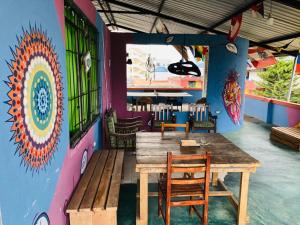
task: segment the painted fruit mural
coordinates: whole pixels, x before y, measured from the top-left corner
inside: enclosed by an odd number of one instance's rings
[[[30,26],[29,30],[23,29],[23,34],[19,37],[17,46],[11,50],[13,58],[7,63],[11,72],[6,83],[10,89],[7,94],[9,99],[6,103],[10,106],[8,113],[11,117],[6,121],[11,123],[10,131],[12,132],[11,140],[16,144],[16,152],[22,159],[22,164],[28,169],[35,171],[45,167],[51,159],[58,143],[61,130],[63,106],[62,83],[62,79],[57,55],[51,41],[47,36],[45,32],[40,28]]]
[[[233,122],[235,124],[239,124],[240,119],[241,105],[241,89],[240,85],[238,81],[239,74],[234,70],[232,70],[229,74],[224,86],[223,93],[223,98],[224,106],[227,112],[227,113]]]

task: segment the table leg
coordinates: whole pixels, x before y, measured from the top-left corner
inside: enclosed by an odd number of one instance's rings
[[[218,173],[217,172],[213,172],[212,175],[212,186],[217,186],[218,182]]]
[[[247,211],[248,195],[249,179],[250,173],[248,172],[242,172],[241,174],[240,187],[239,202],[238,213],[237,224],[240,225],[245,225],[245,224],[250,221],[247,221]]]
[[[148,173],[145,173],[141,172],[140,175],[140,216],[139,220],[137,224],[140,225],[147,225],[148,223]]]

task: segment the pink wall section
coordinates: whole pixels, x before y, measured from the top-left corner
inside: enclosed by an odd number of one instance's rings
[[[292,108],[288,108],[287,110],[288,118],[289,118],[288,120],[289,126],[294,126],[299,123],[300,123],[300,106],[299,109]]]
[[[62,39],[65,40],[65,29],[64,12],[64,0],[55,0],[55,5],[56,9],[59,22],[61,30],[62,35]]]
[[[110,107],[111,103],[111,82],[110,75],[111,77],[110,68],[110,57],[111,59],[110,52],[110,33],[108,29],[106,28],[105,27],[104,42],[104,57],[105,55],[104,62],[104,71],[102,87],[102,113],[106,113],[104,112]]]
[[[128,112],[126,106],[127,98],[126,91],[127,93],[126,80],[126,76],[123,75],[126,74],[126,43],[132,42],[133,35],[129,34],[123,35],[111,34],[111,44],[112,42],[111,49],[111,74],[113,75],[111,78],[112,96],[112,107],[116,109],[118,116],[124,117],[126,116],[130,116],[132,112]]]
[[[84,138],[78,143],[74,149],[68,149],[61,169],[60,170],[60,176],[58,180],[53,198],[49,208],[48,213],[51,223],[55,225],[64,225],[68,224],[68,217],[65,213],[66,206],[69,201],[72,194],[80,178],[81,162],[84,151],[87,150],[88,152],[88,158],[89,160],[94,150],[94,144],[95,140],[94,135],[94,126],[88,132]],[[96,24],[96,10],[90,1],[84,0],[74,0],[74,2],[95,26]],[[63,38],[65,41],[64,6],[64,0],[55,0],[55,4]],[[105,73],[108,78],[110,75],[108,69]],[[109,37],[109,33],[105,36]]]
[[[127,80],[126,73],[126,43],[132,43],[133,38],[133,34],[125,34],[119,35],[116,33],[111,33],[111,89],[112,89],[111,93],[111,97],[112,107],[116,109],[118,117],[127,117],[142,116],[145,127],[142,129],[150,129],[147,125],[148,121],[149,121],[151,116],[149,112],[131,112],[127,111],[127,83],[126,78]]]
[[[68,149],[60,172],[61,172],[59,179],[57,183],[56,190],[51,203],[48,213],[51,223],[55,225],[64,225],[68,224],[66,219],[69,218],[65,215],[65,211],[67,203],[80,177],[81,164],[81,160],[84,152],[87,148],[88,152],[88,158],[89,160],[93,152],[94,138],[94,130],[92,127],[81,142],[77,144],[76,148],[72,149]]]
[[[74,2],[81,10],[87,17],[89,19],[92,24],[96,25],[96,13],[97,13],[95,8],[90,0],[74,0]]]

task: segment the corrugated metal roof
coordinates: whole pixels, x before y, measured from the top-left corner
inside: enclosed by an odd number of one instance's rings
[[[164,0],[119,0],[115,1],[108,1],[112,11],[137,11],[125,6],[120,6],[119,3],[128,4],[142,9],[149,10],[145,13],[135,14],[113,13],[116,24],[122,27],[126,27],[130,29],[148,33],[150,32],[154,22],[157,17],[148,12],[149,11],[158,13],[160,5],[163,1],[163,5],[160,13],[164,15],[192,23],[200,26],[209,28],[218,22],[231,15],[238,10],[254,2],[254,0]],[[294,51],[300,49],[300,14],[299,3],[298,8],[293,8],[282,3],[278,0],[264,0],[265,18],[259,15],[255,17],[252,16],[251,10],[248,10],[243,13],[243,23],[240,31],[239,36],[248,39],[253,42],[263,42],[267,40],[287,35],[298,33],[298,37],[288,40],[278,41],[274,43],[266,43],[270,46],[275,47],[280,47],[294,40],[285,50]],[[178,33],[193,34],[203,32],[203,29],[197,28],[162,18],[160,18],[165,24],[171,33]],[[230,27],[230,19],[228,21],[213,29],[227,33]],[[99,2],[103,5],[105,10],[108,10],[104,0],[91,0],[97,9],[101,10]],[[104,13],[99,13],[106,24],[113,23],[111,14],[107,13],[110,21],[109,22]],[[267,18],[270,13],[272,9],[271,15],[274,20],[274,25],[267,25]],[[116,27],[110,26],[110,28],[113,32]],[[125,31],[126,29],[119,28],[118,30]]]

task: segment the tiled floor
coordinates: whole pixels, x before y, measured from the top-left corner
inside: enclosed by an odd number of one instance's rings
[[[279,144],[269,141],[270,126],[257,120],[248,118],[245,122],[241,131],[223,134],[229,139],[245,151],[257,159],[262,163],[262,167],[258,169],[256,173],[251,175],[250,181],[249,202],[250,225],[300,225],[300,153]],[[124,179],[121,188],[121,192],[118,216],[118,224],[125,225],[131,225],[135,224],[136,199],[136,184],[137,176],[134,171],[135,163],[134,155],[127,154],[125,158]],[[236,214],[230,203],[224,198],[211,198],[209,207],[209,225],[220,225],[235,224],[235,218]],[[196,216],[189,217],[186,208],[178,208],[171,211],[172,217],[171,224],[200,224]],[[149,225],[156,225],[163,224],[163,220],[157,216],[157,198],[151,197],[149,201]],[[239,178],[238,174],[231,173],[225,177],[225,184],[238,196]],[[154,176],[149,179],[153,183],[157,182],[157,177]],[[151,184],[150,189],[156,188],[155,184]]]

